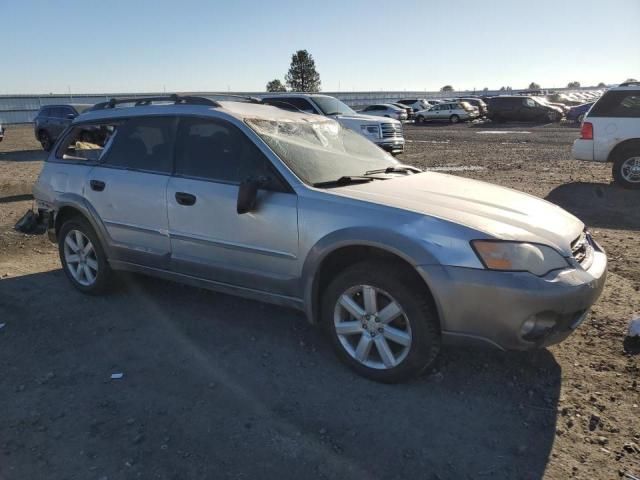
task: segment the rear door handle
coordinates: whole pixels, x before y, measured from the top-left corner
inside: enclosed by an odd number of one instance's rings
[[[182,192],[176,192],[175,194],[175,198],[178,204],[186,206],[191,206],[195,204],[196,202],[196,196],[188,193]]]
[[[90,186],[92,190],[100,192],[104,190],[106,185],[105,182],[97,180],[90,180]]]

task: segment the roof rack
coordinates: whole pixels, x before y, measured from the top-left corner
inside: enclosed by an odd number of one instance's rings
[[[206,94],[206,97],[217,97],[230,98],[234,100],[242,100],[249,103],[263,103],[261,99],[259,98],[246,95],[229,94],[221,93],[216,93],[212,94]]]
[[[636,86],[640,86],[640,81],[630,81],[628,82],[624,82],[619,85],[619,87]]]
[[[218,107],[221,105],[217,102],[204,97],[194,96],[182,96],[175,94],[171,95],[150,97],[126,98],[113,98],[108,101],[95,104],[91,110],[97,110],[112,109],[121,104],[133,103],[136,106],[148,106],[155,102],[172,102],[177,105],[202,105]]]

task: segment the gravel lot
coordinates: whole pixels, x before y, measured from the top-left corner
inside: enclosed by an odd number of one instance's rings
[[[563,344],[532,353],[507,353],[447,348],[432,371],[412,383],[393,386],[376,384],[355,376],[334,358],[327,340],[294,311],[142,277],[121,276],[118,289],[107,297],[86,297],[72,289],[60,269],[56,249],[43,237],[24,236],[11,228],[30,205],[29,193],[44,158],[30,127],[9,127],[0,148],[0,291],[0,341],[0,479],[259,478],[323,478],[508,479],[549,478],[619,479],[627,474],[640,475],[640,354],[623,339],[630,317],[640,310],[640,192],[623,191],[610,183],[610,166],[572,161],[569,149],[578,129],[563,125],[407,125],[408,148],[403,161],[425,168],[453,168],[453,173],[516,188],[558,203],[584,220],[610,255],[610,276],[604,293],[586,322]],[[122,379],[110,379],[115,372],[125,373]]]

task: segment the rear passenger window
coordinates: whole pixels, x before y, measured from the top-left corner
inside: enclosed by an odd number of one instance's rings
[[[589,115],[591,117],[612,117],[635,118],[640,118],[640,91],[611,91],[604,94],[602,98],[594,105]]]
[[[144,117],[142,118],[132,118],[122,123],[118,128],[111,145],[105,155],[105,164],[111,166],[157,173],[171,173],[172,169],[173,141],[173,132],[176,118],[170,117]]]
[[[62,142],[56,153],[56,158],[61,160],[76,161],[99,161],[112,143],[118,126],[114,124],[92,124],[92,125],[75,126]]]
[[[176,175],[199,178],[226,183],[238,184],[250,177],[266,176],[273,178],[270,162],[242,131],[227,122],[197,118],[183,118],[180,122],[177,139],[176,152]]]

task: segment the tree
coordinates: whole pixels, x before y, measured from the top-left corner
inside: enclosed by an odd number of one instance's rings
[[[597,86],[598,88],[602,88],[606,87],[606,84],[604,82],[600,82]]]
[[[315,62],[312,56],[305,50],[300,50],[292,55],[290,68],[285,78],[287,86],[294,92],[316,92],[320,91],[320,76],[315,67]]]
[[[266,85],[266,91],[269,92],[286,92],[286,88],[279,79],[275,79],[271,81],[269,81]]]
[[[441,88],[441,92],[453,92],[454,90],[454,88],[450,85],[446,85]]]
[[[505,86],[503,86],[498,90],[504,92],[505,90],[506,92],[506,90]]]
[[[528,88],[531,90],[539,90],[541,88],[539,84],[535,82],[531,82]]]
[[[567,88],[580,88],[581,85],[580,82],[576,81],[572,81],[567,84]]]
[[[625,83],[638,82],[636,79],[632,78],[627,78],[629,79],[625,80]]]

